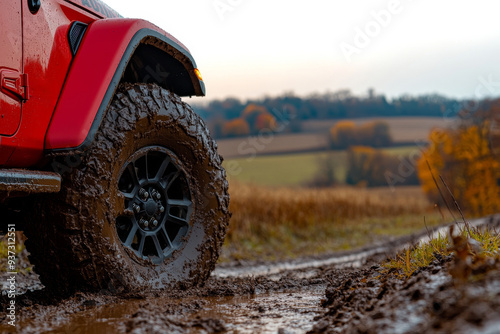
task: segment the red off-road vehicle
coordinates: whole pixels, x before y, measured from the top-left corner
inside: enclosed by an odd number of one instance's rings
[[[2,225],[25,222],[22,227],[28,239],[26,243],[36,270],[45,286],[65,292],[75,288],[131,290],[193,285],[206,279],[215,266],[229,219],[227,185],[220,157],[204,123],[178,96],[204,96],[205,87],[194,60],[187,48],[172,36],[149,22],[136,19],[124,19],[100,0],[3,0],[0,15],[0,196]]]

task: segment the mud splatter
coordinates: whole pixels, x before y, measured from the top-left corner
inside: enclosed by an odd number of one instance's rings
[[[175,286],[184,288],[199,284],[206,280],[214,268],[226,231],[230,215],[228,210],[229,198],[222,161],[203,121],[176,95],[155,85],[135,84],[126,84],[119,87],[91,146],[81,158],[81,164],[75,166],[64,176],[61,193],[37,197],[32,223],[28,224],[25,232],[28,237],[27,246],[31,253],[31,260],[44,285],[61,294],[68,295],[77,289],[87,291],[111,291],[115,293],[133,292],[138,293],[152,289],[162,289]],[[179,242],[183,244],[159,265],[137,256],[123,245],[117,233],[116,218],[125,214],[124,196],[117,188],[126,160],[141,148],[161,146],[174,153],[177,164],[185,172],[190,189],[193,211],[189,223],[189,231]]]
[[[405,280],[392,273],[384,273],[376,261],[367,258],[361,268],[336,267],[331,265],[308,268],[296,268],[266,275],[235,277],[212,276],[204,285],[189,288],[168,289],[164,291],[132,292],[117,295],[104,290],[99,293],[80,292],[63,299],[56,297],[48,289],[27,292],[17,297],[18,308],[19,332],[28,333],[147,333],[329,333],[498,333],[500,321],[500,262],[489,263],[487,268],[471,273],[466,281],[462,281],[451,275],[457,263],[456,257],[452,255],[447,257],[439,257],[427,267],[422,269]],[[8,332],[4,316],[0,316],[0,332]],[[0,299],[0,314],[5,314],[5,296]],[[401,245],[408,240],[401,238]]]
[[[339,276],[335,278],[326,290],[326,298],[323,304],[327,311],[318,320],[311,333],[500,333],[500,326],[493,330],[500,322],[500,262],[490,267],[488,272],[471,280],[458,284],[450,273],[456,264],[454,255],[433,261],[429,266],[415,273],[407,279],[401,279],[391,273],[382,273],[378,266]]]

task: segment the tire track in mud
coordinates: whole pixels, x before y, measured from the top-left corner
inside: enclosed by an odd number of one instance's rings
[[[27,293],[19,297],[20,332],[31,333],[47,332],[54,333],[90,333],[94,332],[119,333],[213,333],[222,331],[228,333],[304,333],[316,326],[317,319],[326,311],[320,306],[325,297],[325,290],[330,282],[352,275],[358,275],[355,268],[364,267],[361,271],[404,248],[426,240],[439,234],[448,234],[451,223],[442,227],[415,235],[396,239],[383,245],[376,245],[356,251],[333,254],[326,257],[275,263],[263,263],[241,266],[218,266],[204,286],[184,291],[167,291],[149,296],[117,296],[95,293],[78,293],[64,300],[50,300],[50,292],[45,290]],[[471,226],[478,227],[489,226],[500,227],[500,215],[470,221]],[[4,331],[3,320],[0,326],[0,332]]]

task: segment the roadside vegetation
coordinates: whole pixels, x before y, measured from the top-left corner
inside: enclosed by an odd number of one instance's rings
[[[418,163],[419,176],[422,182],[423,189],[431,201],[443,203],[445,202],[452,203],[456,200],[466,213],[476,216],[485,215],[500,212],[500,156],[497,151],[499,143],[498,122],[500,118],[500,100],[483,102],[471,118],[468,113],[464,113],[464,118],[458,120],[453,128],[443,129],[435,129],[429,136],[430,145],[424,152]],[[449,187],[450,191],[439,191],[435,184],[436,178],[439,182],[441,178]]]
[[[378,242],[386,241],[394,237],[421,231],[425,228],[424,216],[427,226],[435,226],[448,221],[451,217],[443,217],[436,208],[428,202],[419,187],[401,187],[392,192],[389,188],[375,188],[337,187],[320,189],[259,186],[235,182],[230,182],[231,201],[230,208],[233,214],[221,260],[274,260],[326,253],[343,250],[347,250]]]
[[[463,228],[458,231],[451,226],[449,235],[440,235],[432,239],[428,242],[406,249],[391,259],[382,264],[387,272],[391,272],[398,276],[403,278],[412,276],[414,273],[427,267],[434,261],[443,259],[453,255],[453,262],[449,269],[451,275],[456,279],[460,281],[466,281],[495,268],[500,261],[500,232],[494,229],[488,228],[484,229],[474,228]]]
[[[468,216],[484,216],[500,212],[500,158],[498,154],[499,134],[496,124],[500,117],[500,100],[483,101],[473,115],[463,110],[462,115],[453,128],[443,129],[436,129],[430,133],[430,145],[424,152],[418,163],[418,170],[424,192],[431,201],[454,210],[462,211]],[[466,280],[497,265],[500,261],[500,231],[489,229],[482,230],[470,227],[462,215],[465,227],[458,231],[451,227],[449,235],[436,237],[428,242],[406,250],[383,265],[389,270],[394,269],[396,273],[410,277],[415,271],[426,267],[434,260],[454,254],[454,263],[449,271],[455,279]]]
[[[275,259],[344,250],[380,241],[390,237],[420,231],[424,228],[456,220],[457,212],[462,210],[468,218],[497,213],[500,209],[500,156],[494,153],[495,134],[492,129],[492,121],[499,119],[500,101],[484,101],[472,117],[464,111],[450,129],[434,130],[430,136],[430,145],[424,150],[418,162],[414,163],[416,148],[396,149],[396,154],[368,147],[353,146],[346,151],[335,151],[312,155],[299,155],[295,162],[292,156],[262,157],[240,162],[240,173],[233,175],[230,184],[232,220],[223,259]],[[398,269],[407,276],[441,256],[445,257],[463,247],[470,248],[478,242],[484,251],[467,251],[475,258],[498,256],[499,237],[496,231],[468,231],[466,236],[463,231],[447,238],[443,236],[404,252],[388,263],[386,267]],[[306,188],[289,174],[295,169],[301,173],[306,171],[315,177],[312,185],[320,188]],[[332,137],[339,138],[339,134],[356,136],[357,128],[351,123],[341,124],[332,130]],[[370,188],[370,186],[395,185],[387,179],[388,173],[396,178],[398,185],[422,183],[422,187],[400,187]],[[294,180],[293,187],[268,187],[261,184],[281,185],[282,180]],[[314,156],[317,162],[316,170],[312,161]],[[253,185],[240,182],[253,181]],[[245,176],[253,173],[253,178]],[[349,188],[345,184],[356,185]],[[375,128],[375,122],[370,127]]]

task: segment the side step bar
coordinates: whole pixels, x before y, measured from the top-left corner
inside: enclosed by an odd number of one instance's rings
[[[26,195],[37,193],[52,193],[59,192],[61,187],[61,176],[56,173],[27,170],[17,169],[0,169],[0,193],[5,192],[8,197],[11,194],[15,196]]]

